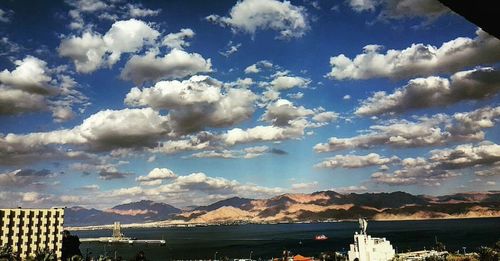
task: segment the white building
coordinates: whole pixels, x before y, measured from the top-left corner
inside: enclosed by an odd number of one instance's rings
[[[35,254],[37,250],[44,250],[46,249],[54,251],[58,259],[61,258],[63,222],[64,218],[64,208],[53,208],[51,209],[0,209],[0,246],[10,246],[13,252],[19,256],[23,260]]]
[[[384,261],[391,260],[395,255],[395,251],[389,241],[384,238],[373,238],[366,234],[366,230],[367,224],[366,220],[360,220],[361,233],[356,232],[354,236],[354,244],[350,244],[350,250],[348,251],[348,255],[349,261]]]

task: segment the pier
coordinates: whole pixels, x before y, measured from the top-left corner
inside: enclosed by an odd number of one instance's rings
[[[86,238],[82,238],[81,237],[80,242],[87,242],[110,243],[117,243],[140,244],[155,244],[166,245],[166,241],[162,239],[161,240],[153,239],[139,239],[135,238],[127,237],[122,233],[121,234],[121,229],[120,222],[115,222],[114,225],[113,229],[113,233],[111,237]]]

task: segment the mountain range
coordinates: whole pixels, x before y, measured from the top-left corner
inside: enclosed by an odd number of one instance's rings
[[[101,210],[78,207],[65,208],[65,226],[85,226],[110,224],[119,220],[122,224],[154,222],[167,223],[226,223],[249,222],[259,223],[270,222],[298,222],[344,220],[352,220],[361,217],[376,220],[393,220],[416,219],[447,218],[496,217],[500,217],[500,192],[496,191],[476,193],[463,193],[440,196],[414,195],[405,192],[349,194],[343,194],[332,191],[322,191],[309,194],[285,194],[267,199],[253,199],[234,197],[219,201],[209,205],[196,207],[184,211],[168,204],[144,200],[115,206],[109,209]]]

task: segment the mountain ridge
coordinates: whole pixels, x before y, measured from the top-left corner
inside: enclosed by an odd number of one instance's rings
[[[500,192],[496,191],[486,192],[472,192],[438,196],[416,195],[401,191],[374,193],[354,193],[342,194],[331,190],[308,193],[290,193],[279,195],[266,199],[253,199],[237,197],[232,197],[212,203],[206,206],[199,206],[193,209],[184,211],[169,204],[144,200],[118,205],[108,209],[102,210],[73,207],[66,209],[65,225],[70,226],[104,225],[114,221],[119,221],[125,224],[132,223],[160,222],[195,223],[234,223],[301,222],[343,220],[351,220],[361,217],[378,220],[444,218],[491,217],[500,217]]]

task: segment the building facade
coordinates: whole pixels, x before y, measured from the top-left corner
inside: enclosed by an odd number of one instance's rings
[[[348,252],[349,261],[384,261],[391,260],[395,255],[395,251],[389,241],[384,238],[374,238],[364,233],[359,234],[356,232],[354,236],[354,244],[350,244],[350,249]]]
[[[0,246],[8,246],[12,248],[12,251],[22,259],[32,256],[39,250],[49,250],[54,251],[58,259],[61,260],[63,222],[64,220],[64,208],[40,209],[18,209],[0,209]]]

